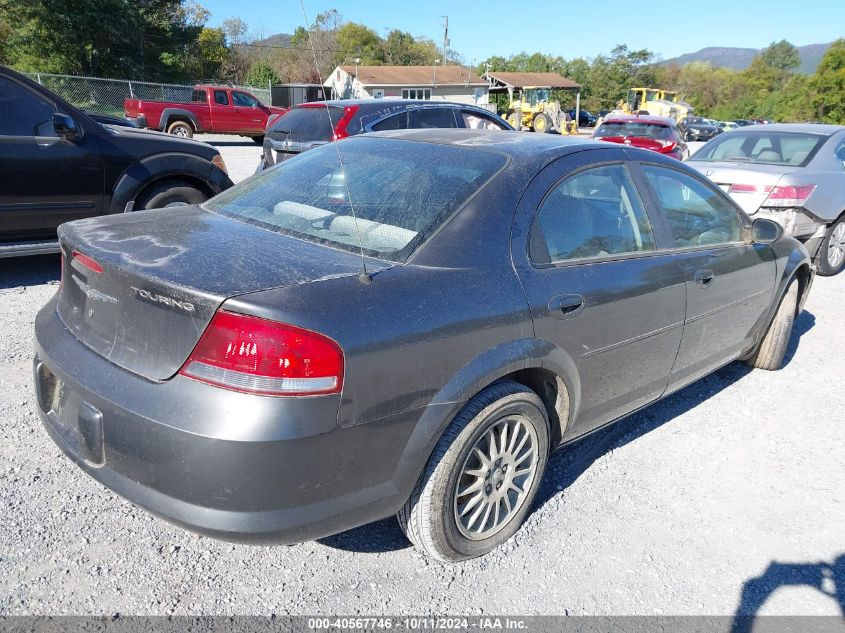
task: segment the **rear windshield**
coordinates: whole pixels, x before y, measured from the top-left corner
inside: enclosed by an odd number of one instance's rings
[[[642,122],[606,122],[601,125],[595,133],[596,137],[643,137],[657,139],[670,139],[672,135],[672,131],[669,126]]]
[[[398,262],[405,259],[506,164],[506,158],[498,153],[452,146],[392,139],[357,137],[352,141],[320,146],[229,189],[206,203],[204,209],[267,229],[354,252],[362,248],[367,255]],[[338,159],[338,150],[342,157],[345,176]]]
[[[331,141],[334,129],[343,114],[343,109],[337,106],[319,107],[305,107],[293,108],[277,120],[270,129],[272,137],[278,139],[286,139],[297,142]]]
[[[719,136],[712,140],[699,150],[690,160],[721,162],[744,162],[756,164],[765,164],[803,166],[807,165],[826,138],[815,134],[773,131],[765,132],[747,131],[740,128]]]

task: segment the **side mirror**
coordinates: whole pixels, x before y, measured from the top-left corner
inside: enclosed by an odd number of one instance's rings
[[[752,239],[754,243],[766,244],[770,244],[778,240],[783,234],[783,228],[777,222],[764,218],[758,218],[753,221],[752,228]]]
[[[54,130],[59,137],[66,140],[72,140],[78,135],[78,131],[75,120],[67,115],[58,113],[52,114],[52,122]]]

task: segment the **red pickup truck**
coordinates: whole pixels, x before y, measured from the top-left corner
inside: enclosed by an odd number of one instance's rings
[[[129,98],[124,101],[125,116],[138,123],[139,127],[168,132],[175,135],[190,138],[196,133],[210,132],[241,135],[250,137],[258,144],[262,144],[268,117],[284,114],[288,109],[266,106],[252,95],[244,91],[225,86],[207,85],[194,86],[191,103],[146,100]]]

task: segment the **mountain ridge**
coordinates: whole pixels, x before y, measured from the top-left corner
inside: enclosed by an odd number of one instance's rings
[[[674,64],[680,66],[696,61],[711,62],[714,66],[728,68],[734,70],[742,70],[748,67],[756,55],[760,53],[763,49],[735,47],[706,47],[695,52],[682,55],[661,61],[661,64]],[[814,44],[797,47],[801,61],[796,71],[809,74],[813,73],[827,50],[832,43]]]

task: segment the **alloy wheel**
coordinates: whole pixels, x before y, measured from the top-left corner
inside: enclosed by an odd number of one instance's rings
[[[537,472],[539,442],[534,427],[520,416],[509,416],[496,422],[476,441],[465,460],[456,485],[454,500],[454,513],[457,526],[462,535],[471,540],[485,539],[502,530],[525,503]]]
[[[830,268],[835,269],[839,267],[845,259],[845,222],[840,222],[834,228],[831,234],[828,245],[827,258]]]

